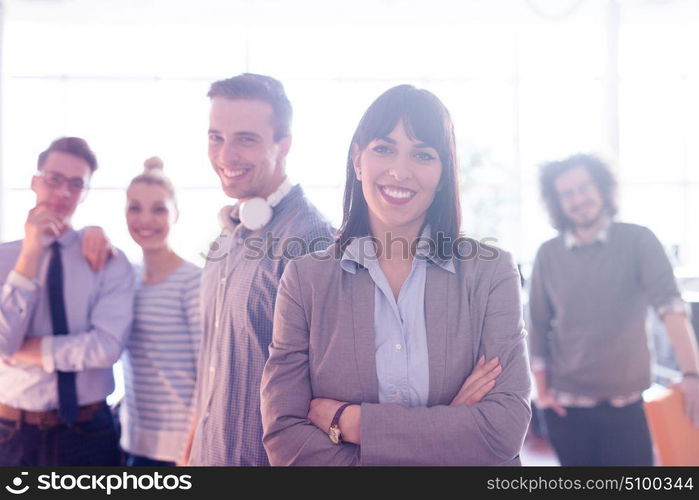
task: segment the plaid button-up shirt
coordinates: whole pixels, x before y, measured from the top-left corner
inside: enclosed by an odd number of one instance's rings
[[[196,392],[196,426],[190,459],[192,464],[224,466],[263,466],[269,464],[262,442],[262,429],[259,394],[262,371],[268,356],[268,348],[272,338],[273,314],[278,284],[285,266],[290,259],[312,251],[324,249],[332,242],[332,227],[306,198],[300,186],[296,186],[275,208],[272,220],[262,229],[252,231],[242,226],[235,217],[238,208],[233,209],[231,220],[211,248],[202,277],[201,298],[203,334]]]

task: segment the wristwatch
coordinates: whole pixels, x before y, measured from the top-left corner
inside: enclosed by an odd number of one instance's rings
[[[339,407],[334,416],[332,420],[329,428],[328,435],[333,444],[339,445],[342,441],[342,435],[339,426],[339,421],[342,414],[345,409],[353,403],[345,403]]]

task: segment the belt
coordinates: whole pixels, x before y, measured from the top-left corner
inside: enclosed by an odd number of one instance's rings
[[[32,425],[36,425],[43,429],[45,429],[65,424],[58,416],[58,410],[40,411],[32,411],[24,410],[5,405],[0,402],[0,418],[20,423],[24,423]],[[78,415],[74,423],[81,423],[90,421],[97,412],[107,406],[105,401],[101,401],[91,404],[79,407]]]

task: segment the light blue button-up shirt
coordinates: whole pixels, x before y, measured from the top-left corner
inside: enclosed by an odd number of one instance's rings
[[[394,403],[410,407],[427,405],[429,390],[429,365],[425,316],[425,291],[427,265],[438,265],[455,274],[453,261],[442,261],[429,255],[429,245],[419,244],[408,277],[402,286],[396,302],[389,283],[376,258],[375,247],[370,236],[353,239],[342,254],[341,266],[345,272],[356,273],[358,265],[367,269],[375,285],[374,310],[375,349],[380,403]],[[427,237],[430,233],[427,227],[422,236]]]
[[[102,400],[114,390],[112,366],[119,358],[130,332],[133,310],[134,284],[132,267],[120,251],[98,272],[92,271],[82,254],[79,233],[71,229],[60,237],[64,282],[64,295],[69,334],[53,337],[46,278],[50,252],[46,250],[40,264],[37,279],[30,280],[12,270],[21,251],[22,241],[0,244],[0,403],[29,411],[44,411],[58,408],[57,375],[56,370],[77,372],[76,383],[79,405],[85,405]],[[25,338],[42,337],[42,366],[11,360],[11,356],[21,347]]]

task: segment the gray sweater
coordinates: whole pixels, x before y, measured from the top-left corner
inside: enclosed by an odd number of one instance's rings
[[[633,224],[613,222],[610,227],[607,240],[583,246],[566,247],[563,234],[540,246],[535,262],[530,285],[529,318],[529,347],[532,358],[544,360],[547,368],[549,387],[573,394],[600,398],[608,398],[646,389],[651,383],[649,342],[645,325],[649,304],[659,312],[681,299],[672,267],[657,237],[647,228]]]

